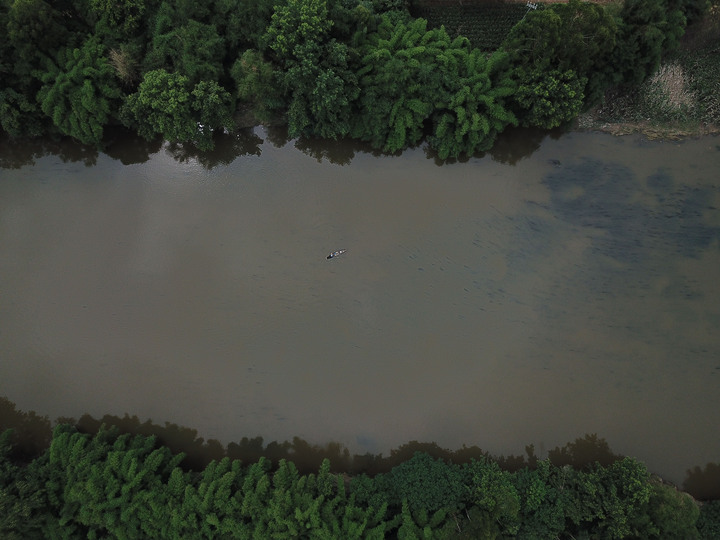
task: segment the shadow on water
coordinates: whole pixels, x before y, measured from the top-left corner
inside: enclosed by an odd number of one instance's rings
[[[411,441],[390,451],[389,455],[375,454],[351,455],[348,449],[335,441],[322,445],[314,445],[296,436],[290,441],[265,443],[263,437],[243,438],[238,442],[231,442],[225,447],[217,440],[199,438],[197,430],[168,422],[161,425],[148,420],[143,422],[136,416],[123,416],[105,415],[101,419],[85,414],[77,420],[69,418],[59,418],[53,423],[46,417],[37,415],[34,411],[24,412],[17,409],[15,403],[0,395],[0,434],[8,429],[14,429],[13,446],[15,459],[29,461],[43,453],[51,443],[53,426],[59,424],[73,424],[80,432],[94,434],[104,427],[116,426],[121,433],[137,434],[156,437],[158,443],[167,446],[174,453],[185,453],[183,467],[190,470],[202,470],[212,461],[217,461],[225,457],[241,460],[245,464],[256,462],[262,456],[277,464],[282,458],[292,461],[303,474],[317,471],[324,459],[329,459],[334,472],[373,475],[386,472],[408,460],[417,452],[424,452],[434,458],[456,463],[466,463],[473,459],[487,458],[496,461],[504,469],[512,472],[527,467],[534,468],[539,459],[532,444],[525,447],[525,455],[494,456],[476,446],[464,446],[456,451],[443,448],[433,442]],[[549,451],[548,458],[556,467],[568,465],[579,469],[595,463],[607,466],[624,457],[612,452],[607,442],[596,434],[588,434],[573,441]],[[720,463],[708,463],[703,470],[699,465],[687,472],[688,476],[683,485],[684,490],[700,500],[720,499]]]
[[[17,169],[34,164],[35,160],[50,155],[58,156],[63,162],[80,162],[89,167],[96,164],[99,153],[97,148],[81,144],[69,138],[46,138],[29,140],[19,139],[13,139],[4,134],[0,134],[0,169]]]
[[[551,130],[547,130],[535,128],[509,128],[500,134],[492,149],[488,153],[494,161],[510,165],[515,165],[520,161],[529,157],[537,151],[545,139],[549,137],[554,140],[558,140],[565,132],[565,128],[556,128]]]
[[[333,164],[340,165],[349,165],[354,157],[359,153],[370,154],[376,156],[384,155],[382,153],[372,148],[369,144],[353,140],[334,140],[309,138],[301,137],[295,141],[295,148],[307,155],[314,158],[319,163],[326,161]]]
[[[230,134],[217,132],[214,136],[215,147],[209,151],[203,151],[191,144],[167,143],[166,152],[174,159],[179,162],[195,161],[208,170],[218,166],[228,165],[238,157],[249,155],[259,156],[264,140],[255,133],[251,128],[236,131]],[[160,139],[148,141],[130,131],[120,128],[115,128],[106,136],[104,152],[110,157],[120,161],[125,165],[143,163],[149,160],[151,155],[160,151],[163,147],[164,140]]]
[[[39,416],[34,411],[24,412],[16,409],[16,404],[0,395],[0,432],[10,429],[14,430],[13,444],[16,457],[22,460],[32,460],[49,447],[52,437],[52,424],[48,417]]]
[[[612,452],[607,442],[595,434],[587,434],[584,438],[579,438],[574,441],[569,443],[562,447],[558,447],[550,451],[548,457],[553,464],[559,467],[569,465],[577,468],[581,468],[596,462],[605,467],[610,465],[624,456]]]
[[[229,165],[238,157],[251,155],[260,156],[262,151],[261,147],[264,140],[251,129],[247,128],[229,134],[217,133],[214,137],[215,147],[209,151],[202,151],[190,144],[169,143],[166,150],[176,161],[185,162],[193,160],[209,170],[215,167]]]
[[[683,489],[692,494],[695,498],[703,500],[720,499],[720,463],[707,463],[704,468],[697,466],[687,471],[687,477],[683,483]]]
[[[279,148],[283,147],[289,143],[291,139],[289,136],[287,126],[268,126],[263,128],[266,138],[274,147]]]
[[[215,149],[207,151],[200,150],[192,144],[168,143],[165,148],[169,155],[179,162],[195,161],[207,169],[228,165],[241,156],[261,156],[262,146],[266,141],[279,149],[294,140],[295,148],[320,162],[327,162],[338,165],[349,165],[358,154],[378,156],[389,155],[361,141],[349,139],[332,140],[328,139],[306,138],[290,139],[286,126],[269,126],[241,129],[231,133],[216,133],[214,137]],[[83,145],[69,138],[55,139],[45,138],[29,140],[14,140],[0,135],[0,168],[17,169],[34,163],[36,159],[50,155],[55,155],[65,162],[81,162],[88,166],[95,165],[100,151],[125,165],[144,163],[163,148],[164,141],[160,139],[148,141],[122,126],[107,127],[101,151],[95,147]],[[529,128],[511,128],[500,134],[491,151],[453,159],[441,160],[435,151],[426,144],[421,145],[427,158],[433,160],[437,166],[466,162],[471,159],[489,156],[494,160],[504,164],[513,165],[530,156],[539,148],[546,137],[559,138],[563,131],[559,129],[549,131]]]
[[[105,138],[103,148],[103,152],[113,159],[118,160],[124,165],[128,165],[144,163],[149,160],[151,155],[155,154],[161,150],[163,141],[159,139],[148,141],[135,133],[125,128],[119,127],[107,128],[105,131]]]
[[[426,145],[424,151],[427,158],[433,160],[437,166],[468,162],[472,159],[481,159],[488,156],[494,161],[508,165],[515,165],[524,159],[528,158],[541,147],[543,141],[549,137],[555,140],[559,139],[565,132],[564,128],[558,128],[551,130],[532,128],[511,127],[499,134],[491,149],[486,152],[479,152],[472,155],[463,155],[457,158],[441,159],[435,150]]]

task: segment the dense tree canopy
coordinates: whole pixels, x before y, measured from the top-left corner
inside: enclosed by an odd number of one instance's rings
[[[499,52],[488,57],[478,49],[452,48],[441,61],[440,71],[443,76],[443,87],[446,93],[446,100],[436,106],[434,117],[434,127],[429,142],[437,150],[439,158],[457,157],[462,154],[472,155],[474,152],[490,150],[498,134],[509,125],[517,125],[517,120],[514,114],[507,108],[506,103],[516,90],[516,84],[508,75],[509,58],[507,54]]]
[[[121,112],[121,117],[127,126],[135,128],[140,135],[149,140],[159,136],[172,141],[192,142],[202,149],[212,149],[212,130],[228,127],[231,122],[232,107],[233,103],[230,95],[225,89],[215,82],[202,81],[192,86],[188,78],[176,73],[170,73],[160,68],[146,74],[136,93],[127,96]]]
[[[685,28],[686,18],[676,1],[672,9],[668,0],[625,0],[622,5],[619,43],[614,52],[614,59],[621,82],[632,84],[640,84],[658,68],[663,52],[677,47]]]
[[[174,454],[153,437],[126,434],[102,427],[96,435],[85,434],[66,424],[56,428],[49,449],[28,464],[14,460],[10,430],[0,434],[0,536],[11,540],[30,538],[316,538],[320,539],[447,538],[697,538],[718,528],[717,507],[705,504],[702,513],[692,498],[652,478],[643,464],[629,458],[619,459],[604,467],[596,463],[582,470],[543,461],[515,472],[504,471],[496,462],[485,458],[458,465],[418,453],[387,472],[373,477],[361,474],[349,479],[331,471],[331,463],[325,458],[315,473],[301,474],[293,462],[282,459],[275,464],[264,458],[248,465],[225,457],[198,470],[182,469],[183,454]]]
[[[89,7],[92,14],[96,20],[96,31],[102,28],[107,34],[116,33],[123,37],[131,36],[141,27],[143,18],[146,11],[146,0],[89,0]]]
[[[340,43],[329,34],[334,22],[328,16],[327,0],[289,0],[287,4],[277,6],[263,40],[282,69],[274,75],[286,95],[288,128],[291,136],[312,135],[334,139],[348,134],[351,112],[351,105],[359,93],[355,76],[349,65],[349,47],[344,43]]]
[[[101,145],[105,126],[120,123],[135,128],[144,137],[161,136],[173,142],[212,148],[214,129],[234,129],[233,111],[250,112],[257,120],[287,123],[291,137],[358,138],[385,152],[396,152],[426,140],[441,160],[487,150],[507,125],[553,127],[572,119],[584,107],[597,102],[611,84],[639,84],[655,71],[662,55],[675,48],[688,20],[697,20],[708,8],[708,0],[625,0],[619,8],[575,0],[544,6],[531,12],[510,31],[499,52],[477,52],[463,36],[452,37],[442,28],[430,28],[425,20],[410,17],[405,0],[217,0],[206,2],[183,0],[56,0],[0,0],[0,86],[0,128],[14,137],[51,133],[70,136],[86,144]]]
[[[605,91],[613,82],[616,69],[613,56],[618,32],[616,20],[601,6],[577,0],[571,0],[566,4],[553,4],[550,8],[529,13],[525,19],[513,28],[501,48],[510,53],[514,79],[518,82],[519,91],[514,97],[514,108],[524,125],[551,127],[559,124],[578,112],[578,98],[582,104],[592,104],[599,100]],[[545,93],[556,86],[563,93],[551,96]],[[571,99],[569,103],[564,102],[565,95]]]
[[[550,129],[558,126],[575,118],[582,109],[584,100],[584,91],[588,82],[585,77],[579,78],[573,69],[562,72],[558,70],[539,70],[525,71],[518,71],[518,87],[514,100],[523,111],[521,115],[524,126],[536,126]]]
[[[95,38],[90,38],[80,48],[62,50],[58,57],[58,65],[48,61],[49,67],[42,75],[41,79],[44,84],[37,95],[42,111],[49,117],[61,133],[72,137],[85,144],[99,145],[102,139],[103,129],[115,108],[113,101],[119,99],[121,94],[114,75],[114,71],[104,55],[104,46],[98,43]]]
[[[224,39],[219,35],[215,26],[188,17],[188,13],[179,6],[175,6],[168,2],[163,2],[154,20],[153,34],[144,63],[144,68],[149,70],[166,69],[177,72],[186,77],[194,84],[202,80],[218,81],[223,73],[223,63],[225,52]]]
[[[128,127],[134,127],[143,138],[150,139],[160,135],[170,140],[185,141],[192,141],[197,134],[197,126],[192,117],[191,98],[188,78],[178,73],[170,73],[161,68],[146,73],[136,93],[127,96],[121,114]]]

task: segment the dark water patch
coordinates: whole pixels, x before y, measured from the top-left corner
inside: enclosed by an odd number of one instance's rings
[[[687,257],[697,257],[701,251],[706,249],[714,242],[720,239],[720,227],[707,224],[710,223],[717,223],[718,210],[712,203],[720,193],[720,186],[696,187],[684,186],[673,193],[673,197],[677,201],[673,207],[674,213],[665,214],[667,234],[673,238],[680,251]]]
[[[639,204],[634,201],[637,190],[633,172],[625,166],[592,159],[584,159],[578,163],[565,166],[548,174],[543,181],[551,189],[552,205],[552,212],[561,219],[574,225],[586,228],[594,232],[593,249],[599,253],[627,262],[637,262],[644,255],[639,248],[641,236],[646,230]]]
[[[667,170],[663,168],[652,174],[647,177],[646,182],[649,189],[655,193],[660,200],[662,202],[669,193],[671,193],[675,183],[673,177]]]
[[[687,476],[682,485],[683,489],[698,499],[703,500],[715,500],[720,499],[720,463],[716,462],[706,463],[705,467],[697,466],[687,471]]]
[[[13,139],[0,131],[0,169],[17,169],[35,164],[36,160],[51,155],[56,156],[64,163],[81,163],[88,167],[96,165],[99,153],[97,148],[80,144],[70,138],[62,138],[52,139],[48,138],[27,140],[28,139]]]
[[[597,253],[624,263],[637,264],[677,251],[686,257],[696,257],[715,241],[720,240],[720,228],[711,224],[718,221],[708,214],[718,211],[709,201],[715,200],[719,192],[717,186],[680,186],[670,191],[675,185],[675,180],[667,171],[661,168],[641,182],[630,168],[624,165],[586,158],[548,173],[542,181],[551,189],[552,212],[562,220],[597,233],[593,237],[593,248]]]

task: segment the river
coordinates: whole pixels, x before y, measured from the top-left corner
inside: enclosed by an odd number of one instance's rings
[[[228,442],[259,435],[273,441],[301,437],[315,444],[336,440],[354,452],[384,452],[410,440],[433,441],[448,449],[472,444],[494,453],[520,453],[531,442],[541,453],[590,432],[606,439],[613,451],[642,459],[652,471],[680,484],[688,468],[720,460],[720,143],[716,136],[678,142],[651,142],[641,137],[572,132],[550,136],[520,131],[508,134],[490,154],[440,165],[421,147],[393,156],[378,156],[354,144],[290,141],[274,131],[257,128],[233,139],[209,157],[120,138],[105,153],[69,148],[3,146],[0,155],[0,393],[22,408],[55,418],[123,413],[196,428],[202,436]],[[329,261],[325,256],[341,247],[348,252]]]

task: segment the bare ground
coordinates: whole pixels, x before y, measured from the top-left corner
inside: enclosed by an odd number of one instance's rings
[[[647,122],[605,122],[597,119],[592,110],[579,116],[576,121],[576,129],[583,131],[599,131],[618,136],[639,133],[650,139],[657,140],[676,140],[714,134],[720,134],[720,126],[712,124],[706,124],[689,127],[671,126],[660,126]]]

